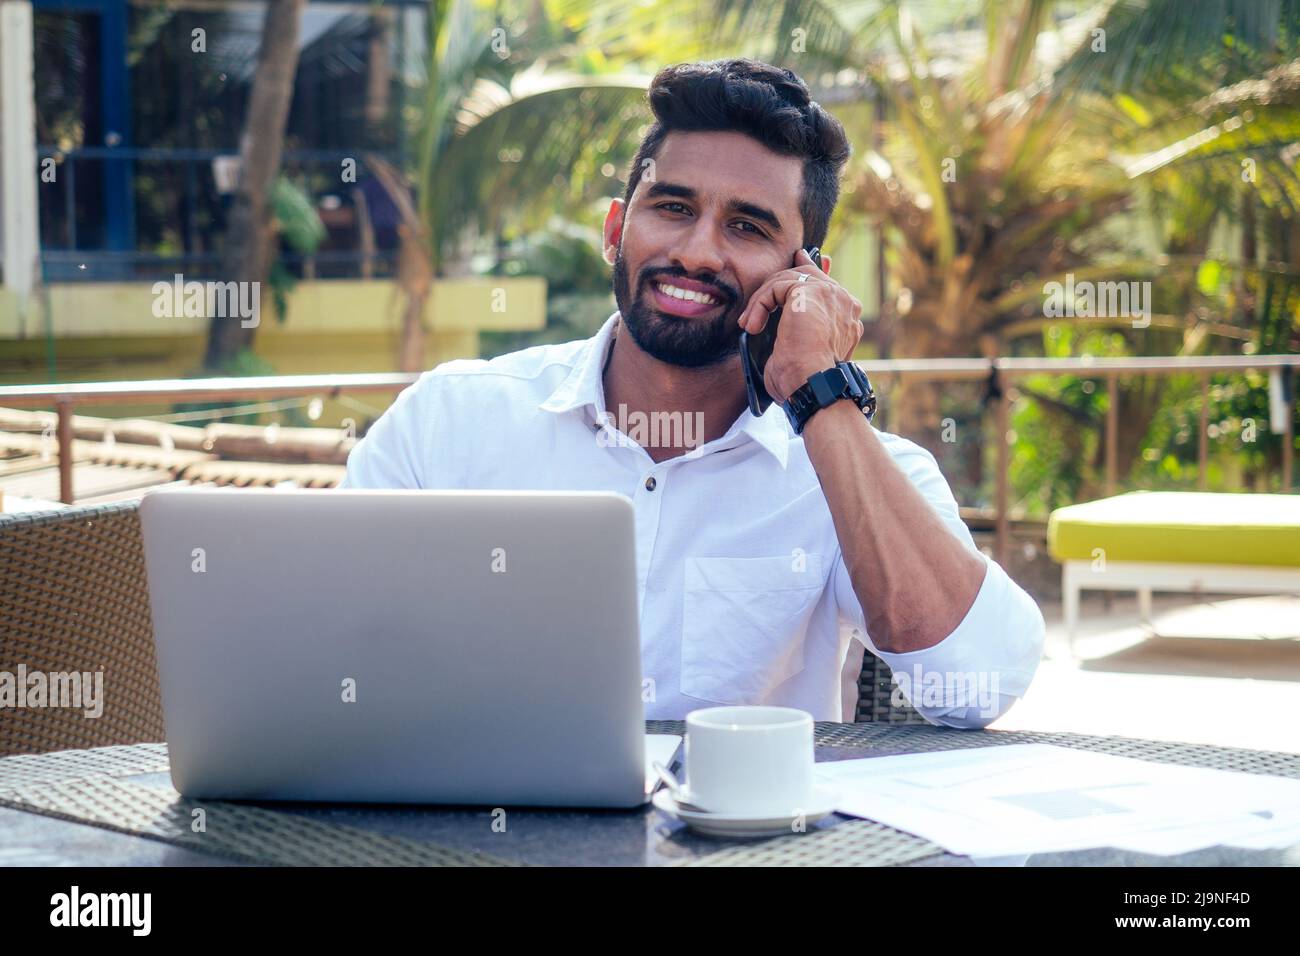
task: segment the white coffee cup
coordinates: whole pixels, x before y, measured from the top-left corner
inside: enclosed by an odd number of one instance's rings
[[[766,706],[731,706],[694,710],[687,715],[685,748],[686,784],[690,802],[711,813],[751,816],[785,816],[802,812],[812,794],[814,767],[814,723],[811,715],[800,709]]]

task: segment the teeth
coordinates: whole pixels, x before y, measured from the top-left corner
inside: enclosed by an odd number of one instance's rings
[[[658,283],[657,288],[664,294],[680,299],[712,305],[717,303],[718,299],[706,293],[683,289],[664,283]]]

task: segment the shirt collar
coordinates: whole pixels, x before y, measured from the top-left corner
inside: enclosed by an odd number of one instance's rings
[[[539,404],[539,409],[557,414],[584,408],[592,408],[594,421],[601,421],[606,408],[603,387],[603,368],[620,314],[616,310],[586,343],[570,373],[544,402]],[[747,407],[723,437],[714,442],[714,450],[722,450],[752,440],[771,453],[783,469],[787,467],[790,441],[792,434],[782,409],[774,403],[763,416],[755,417]],[[695,449],[684,457],[697,456],[700,449]]]

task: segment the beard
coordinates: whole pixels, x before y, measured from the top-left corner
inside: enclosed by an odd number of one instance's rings
[[[740,330],[738,321],[745,304],[737,290],[711,275],[704,277],[689,276],[681,267],[644,268],[638,273],[634,298],[620,241],[613,272],[614,294],[622,319],[634,341],[644,352],[665,363],[683,367],[697,368],[721,363],[738,353]],[[669,279],[673,277],[697,278],[714,285],[723,298],[723,307],[715,318],[690,318],[663,313],[652,305],[646,288],[653,279]]]

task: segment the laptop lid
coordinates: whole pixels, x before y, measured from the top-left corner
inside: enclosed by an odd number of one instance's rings
[[[644,804],[644,753],[633,507],[616,493],[229,489],[182,489],[152,492],[142,500],[141,515],[173,784],[185,796],[238,799],[613,807]]]

